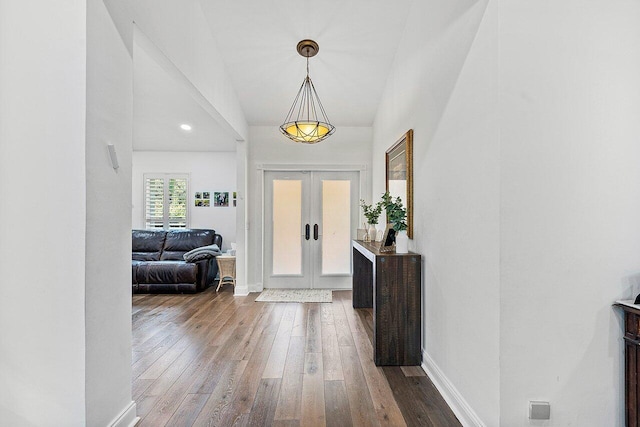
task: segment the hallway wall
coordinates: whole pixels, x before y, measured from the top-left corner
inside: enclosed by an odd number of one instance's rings
[[[85,123],[86,5],[82,2],[55,3],[46,1],[37,1],[38,14],[33,14],[34,2],[4,2],[0,2],[0,118],[0,288],[0,419],[5,425],[82,426],[85,418],[85,308]]]
[[[452,406],[472,408],[471,415],[457,414],[469,426],[481,421],[495,427],[499,422],[499,182],[499,141],[497,115],[497,13],[486,2],[450,1],[413,2],[403,38],[374,123],[373,176],[373,195],[381,194],[385,188],[385,151],[409,129],[414,129],[414,236],[409,249],[423,255],[423,362],[434,380],[449,390],[449,397],[457,397]]]
[[[500,2],[501,190],[500,216],[501,220],[501,424],[505,426],[529,426],[527,400],[547,400],[551,402],[551,426],[585,426],[624,425],[623,327],[620,314],[610,306],[617,299],[634,297],[640,290],[640,110],[640,3],[621,0],[572,1],[514,1]]]
[[[86,195],[86,265],[85,270],[86,386],[86,426],[110,426],[122,415],[119,426],[127,426],[135,416],[135,404],[132,400],[131,381],[131,270],[130,266],[131,238],[131,215],[130,217],[133,95],[133,66],[132,59],[102,0],[89,0],[87,4],[87,30]],[[120,166],[117,170],[113,169],[107,149],[107,143],[114,144]]]
[[[617,299],[634,297],[640,290],[640,171],[639,167],[640,99],[639,3],[626,1],[540,2],[491,0],[487,2],[415,2],[374,126],[373,194],[384,190],[384,151],[409,128],[414,128],[415,196],[415,237],[409,248],[425,255],[423,348],[426,367],[467,425],[540,426],[528,419],[528,402],[533,399],[551,402],[551,419],[545,426],[594,426],[623,424],[623,353],[621,316],[610,305]]]
[[[15,426],[46,426],[129,425],[136,415],[131,399],[131,323],[130,246],[130,164],[131,140],[131,59],[101,0],[85,2],[0,2],[0,162],[0,292],[0,424]],[[117,172],[111,167],[106,142],[116,143],[121,167]],[[126,207],[115,211],[112,206]]]

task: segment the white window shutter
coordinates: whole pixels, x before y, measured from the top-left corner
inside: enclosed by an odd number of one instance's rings
[[[187,179],[183,178],[171,178],[168,180],[169,200],[169,212],[168,214],[169,228],[186,228],[187,224]]]
[[[188,175],[162,174],[144,174],[144,197],[145,227],[148,229],[161,229],[184,228],[188,228]]]
[[[145,178],[145,191],[144,195],[145,199],[145,226],[147,229],[154,228],[163,228],[164,206],[164,178]]]

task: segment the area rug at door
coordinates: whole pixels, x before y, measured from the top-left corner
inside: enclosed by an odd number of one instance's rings
[[[304,289],[265,289],[255,301],[258,302],[287,302],[310,303],[332,303],[332,290]]]

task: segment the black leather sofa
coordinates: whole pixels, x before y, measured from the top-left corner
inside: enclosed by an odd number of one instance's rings
[[[222,237],[213,230],[209,229],[188,229],[184,230],[132,230],[132,284],[134,293],[144,293],[195,292],[204,290],[213,283],[218,271],[217,263],[214,255],[195,262],[186,262],[182,256],[193,249],[214,244],[222,248]]]

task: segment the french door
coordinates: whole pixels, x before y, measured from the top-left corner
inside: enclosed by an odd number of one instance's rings
[[[359,172],[266,171],[265,176],[265,208],[264,288],[333,289],[351,289],[351,240],[357,226],[359,190]]]

